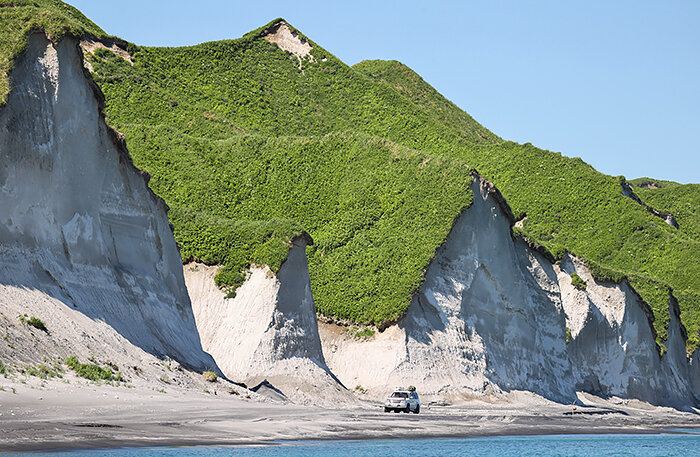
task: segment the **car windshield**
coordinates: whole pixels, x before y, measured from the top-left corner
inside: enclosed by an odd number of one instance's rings
[[[390,396],[393,398],[408,398],[408,393],[404,392],[395,392]]]

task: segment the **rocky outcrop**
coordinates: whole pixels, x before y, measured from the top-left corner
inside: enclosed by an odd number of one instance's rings
[[[215,368],[215,363],[202,349],[184,282],[180,257],[167,219],[165,203],[148,189],[146,176],[133,166],[120,135],[107,126],[101,113],[101,94],[85,70],[77,40],[66,38],[57,44],[51,42],[42,34],[35,33],[29,37],[26,51],[15,63],[11,78],[12,88],[6,105],[0,112],[0,295],[0,305],[9,322],[16,322],[16,314],[33,313],[44,319],[50,331],[36,342],[55,354],[28,351],[27,356],[38,358],[64,355],[67,350],[85,354],[101,350],[127,353],[129,343],[157,357],[169,357],[193,368]],[[20,349],[2,346],[3,356],[13,360]]]
[[[474,203],[456,221],[450,234],[427,269],[424,283],[414,298],[404,319],[398,324],[364,341],[354,339],[331,324],[319,324],[328,366],[347,385],[361,385],[371,396],[380,397],[397,385],[415,384],[429,398],[436,397],[451,400],[468,397],[502,397],[511,391],[528,391],[556,401],[573,401],[580,390],[601,395],[640,399],[651,403],[684,407],[693,404],[693,384],[698,382],[685,355],[685,340],[674,300],[670,303],[671,317],[667,354],[661,357],[657,349],[648,307],[627,284],[604,284],[596,282],[582,262],[567,255],[558,266],[511,234],[512,216],[500,194],[487,182],[477,177],[473,183]],[[571,277],[575,272],[587,282],[583,290],[573,287]]]
[[[457,219],[450,234],[427,269],[424,283],[412,302],[406,316],[393,332],[391,363],[382,363],[382,373],[373,374],[372,379],[364,374],[372,369],[363,365],[361,360],[344,360],[343,351],[336,348],[334,356],[329,356],[330,367],[344,383],[357,382],[366,388],[384,390],[396,385],[415,384],[424,394],[453,398],[468,395],[500,394],[512,390],[529,390],[560,401],[569,401],[574,393],[571,384],[566,382],[570,375],[565,337],[564,314],[557,296],[556,277],[547,261],[522,242],[511,239],[511,221],[493,196],[493,190],[487,181],[476,179],[471,187],[475,197],[473,205]],[[380,336],[367,345],[387,345],[384,336]],[[373,351],[364,355],[368,361],[380,356]]]
[[[669,225],[677,229],[680,228],[675,218],[672,214],[661,212],[649,206],[642,201],[634,192],[632,188],[626,180],[621,181],[622,194],[627,197],[631,199],[646,209],[650,213],[662,219]],[[641,184],[640,187],[644,187]]]
[[[669,309],[671,316],[667,345],[668,351],[662,358],[659,354],[651,321],[651,310],[626,283],[607,283],[596,281],[583,262],[567,255],[556,268],[571,341],[568,345],[574,379],[577,389],[603,396],[614,396],[639,399],[654,404],[668,404],[681,407],[693,403],[692,384],[685,352],[685,340],[676,306],[670,300]],[[579,289],[572,285],[571,275],[575,273],[586,282],[585,288]]]
[[[690,368],[689,368],[692,387],[696,400],[696,402],[700,402],[700,349],[696,349],[693,353],[690,359]]]
[[[214,277],[219,268],[193,263],[185,265],[184,272],[203,346],[212,355],[223,372],[231,379],[244,382],[249,386],[254,386],[265,380],[289,398],[298,403],[318,403],[348,400],[350,396],[331,374],[326,365],[316,323],[316,310],[312,295],[305,249],[308,241],[304,236],[294,240],[286,260],[276,275],[266,267],[253,267],[245,283],[238,288],[234,298],[226,298],[226,294],[215,285]]]
[[[299,64],[299,69],[302,70],[302,62],[307,58],[310,62],[314,62],[314,57],[311,53],[313,47],[305,37],[301,36],[297,31],[292,29],[285,21],[280,19],[276,21],[267,28],[261,32],[261,36],[266,40],[277,45],[281,49],[297,57]]]

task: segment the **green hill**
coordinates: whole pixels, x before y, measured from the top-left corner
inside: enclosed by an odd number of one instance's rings
[[[424,270],[459,213],[472,202],[468,187],[472,167],[496,184],[523,225],[514,231],[556,258],[568,251],[586,260],[599,279],[627,279],[653,309],[660,345],[667,334],[669,290],[673,289],[682,309],[682,320],[689,332],[688,349],[700,346],[700,254],[698,233],[690,227],[698,201],[697,193],[687,192],[689,207],[684,210],[635,186],[634,191],[649,206],[675,215],[681,228],[675,229],[622,192],[623,178],[603,175],[582,161],[534,147],[501,140],[429,86],[417,74],[398,62],[368,61],[349,67],[309,39],[312,55],[300,58],[265,39],[264,35],[280,26],[277,20],[241,38],[181,48],[129,47],[134,65],[104,49],[86,56],[106,97],[108,123],[125,134],[136,165],[152,174],[151,186],[173,209],[170,214],[184,257],[227,265],[217,280],[235,289],[248,265],[266,263],[275,269],[282,263],[290,239],[306,230],[316,243],[308,249],[312,286],[319,312],[330,317],[385,326],[401,317],[422,280]]]
[[[678,184],[657,189],[647,188],[634,189],[636,193],[644,203],[657,210],[674,216],[678,224],[680,233],[691,239],[700,240],[700,204],[700,184],[687,184],[685,185]]]

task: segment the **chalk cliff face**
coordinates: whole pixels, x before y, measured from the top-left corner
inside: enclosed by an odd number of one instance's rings
[[[689,367],[691,381],[693,392],[696,397],[696,401],[700,402],[700,349],[696,349],[693,353],[690,360],[690,369]]]
[[[402,367],[414,371],[428,359],[444,361],[445,366],[426,371],[426,380],[438,390],[453,387],[471,386],[483,389],[537,391],[548,397],[567,401],[571,391],[563,381],[569,373],[561,305],[556,298],[555,282],[543,259],[520,242],[513,242],[510,233],[510,221],[492,197],[490,185],[484,180],[475,180],[472,186],[474,204],[458,218],[450,234],[428,269],[425,281],[403,325],[406,330],[407,358]]]
[[[579,390],[601,395],[640,399],[652,403],[684,407],[693,404],[693,383],[698,383],[695,363],[690,366],[685,355],[685,341],[673,298],[667,354],[662,358],[658,353],[646,306],[626,284],[599,284],[581,261],[568,256],[557,266],[519,240],[512,237],[510,212],[498,193],[489,183],[477,178],[472,185],[475,203],[457,219],[449,236],[426,271],[426,278],[402,322],[364,341],[355,340],[332,325],[320,323],[320,332],[328,365],[345,385],[361,385],[378,398],[397,385],[413,384],[428,397],[440,397],[453,400],[473,396],[501,396],[511,391],[528,391],[556,401],[572,401]],[[570,273],[578,273],[587,283],[585,291],[572,287]],[[567,344],[566,328],[572,333]]]
[[[214,285],[215,268],[190,263],[183,268],[166,216],[166,205],[148,189],[145,176],[133,167],[119,135],[107,127],[100,113],[100,93],[86,75],[77,42],[69,38],[53,45],[42,34],[31,35],[26,53],[16,61],[7,105],[0,111],[0,323],[13,344],[0,344],[1,358],[40,362],[47,356],[106,354],[111,359],[152,363],[150,355],[172,358],[197,369],[221,369],[228,377],[254,385],[266,379],[290,399],[302,403],[336,403],[351,400],[344,386],[361,386],[377,399],[398,385],[414,384],[425,397],[457,400],[461,398],[503,396],[512,391],[528,391],[556,401],[572,401],[578,390],[682,407],[693,404],[700,396],[700,351],[688,360],[676,301],[671,295],[668,352],[661,358],[656,347],[648,308],[627,284],[597,283],[582,261],[568,255],[556,265],[512,235],[510,210],[492,185],[478,177],[473,181],[474,204],[455,221],[454,227],[426,271],[425,279],[402,322],[361,341],[334,324],[317,324],[305,253],[306,238],[297,238],[278,274],[256,266],[232,300]],[[50,332],[17,329],[16,317],[26,313],[44,319]],[[575,272],[587,283],[581,291],[571,284]]]
[[[286,260],[276,275],[266,267],[253,267],[246,282],[238,288],[234,298],[229,298],[213,283],[217,268],[198,264],[184,265],[185,276],[203,346],[214,358],[223,372],[231,379],[246,382],[250,388],[266,379],[289,398],[300,403],[320,403],[346,400],[350,397],[328,371],[322,350],[316,322],[316,310],[312,295],[305,249],[308,239],[301,237],[294,240]]]
[[[183,277],[180,257],[167,219],[165,203],[148,189],[145,176],[133,166],[119,135],[106,126],[100,110],[101,94],[86,74],[77,41],[67,38],[56,44],[49,42],[43,34],[33,34],[29,39],[27,50],[15,63],[7,105],[0,112],[0,295],[6,314],[30,312],[42,317],[54,342],[65,338],[64,344],[48,345],[53,348],[72,346],[72,350],[82,352],[78,340],[52,331],[64,327],[89,340],[105,340],[105,345],[125,340],[151,354],[170,357],[194,368],[215,368],[215,363],[201,347]],[[104,332],[96,330],[98,324],[110,328]],[[77,318],[76,312],[88,318]]]
[[[581,260],[567,256],[556,268],[571,340],[568,346],[576,389],[607,396],[615,396],[640,399],[655,404],[689,405],[693,403],[692,383],[685,351],[685,342],[677,312],[673,305],[674,299],[670,300],[669,309],[671,316],[669,327],[668,352],[661,358],[655,345],[655,336],[649,321],[650,309],[627,284],[601,283],[596,281]],[[584,291],[571,286],[571,273],[576,273],[587,283]]]
[[[510,221],[493,197],[490,185],[482,180],[475,180],[471,188],[475,196],[473,205],[457,219],[450,234],[427,269],[425,282],[414,299],[405,318],[392,333],[392,342],[380,333],[374,341],[363,343],[368,348],[379,345],[392,347],[393,360],[383,363],[378,373],[366,377],[362,359],[374,359],[375,351],[363,356],[356,349],[351,360],[346,360],[340,341],[327,342],[329,366],[344,383],[360,383],[363,387],[385,390],[395,385],[414,384],[425,394],[453,398],[468,395],[500,394],[512,390],[534,391],[553,399],[564,401],[571,399],[574,392],[567,380],[571,375],[566,348],[564,314],[557,296],[556,277],[547,262],[523,243],[512,239],[510,232]]]

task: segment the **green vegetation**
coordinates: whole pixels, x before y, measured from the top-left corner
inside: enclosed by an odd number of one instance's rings
[[[33,366],[27,366],[23,373],[29,376],[34,376],[43,379],[48,379],[56,377],[62,378],[62,370],[60,366],[49,367],[44,364],[41,364],[35,367]]]
[[[570,275],[572,284],[576,289],[583,290],[586,288],[586,281],[583,280],[578,274],[574,272]]]
[[[358,340],[365,340],[369,339],[375,335],[375,330],[369,327],[360,328],[357,326],[353,326],[349,328],[348,327],[347,331],[352,338]]]
[[[284,221],[285,227],[307,231],[317,243],[308,250],[313,291],[321,314],[383,326],[401,317],[422,280],[423,272],[458,214],[472,202],[467,190],[471,166],[497,185],[519,219],[527,215],[524,226],[515,230],[557,258],[567,251],[586,260],[599,278],[619,280],[626,276],[655,311],[659,343],[667,333],[669,289],[698,291],[700,260],[677,231],[621,193],[621,179],[600,174],[582,161],[526,145],[501,141],[440,95],[411,70],[397,62],[366,61],[350,68],[314,44],[315,62],[305,62],[302,74],[297,59],[252,33],[241,39],[183,48],[135,48],[132,66],[123,60],[92,58],[96,80],[106,94],[109,122],[127,135],[135,163],[153,176],[151,187],[173,207],[172,218],[184,257],[225,263],[226,273],[218,282],[236,287],[243,279],[245,264],[266,263],[266,255],[252,255],[265,236],[246,243],[245,229],[224,236],[214,223],[193,224],[181,216],[188,213],[193,220],[222,220],[231,227]],[[270,261],[277,265],[285,249],[279,249]],[[196,237],[208,225],[213,233]],[[120,71],[106,65],[121,65]]]
[[[42,320],[34,316],[29,317],[26,313],[18,318],[22,324],[28,325],[34,327],[38,329],[46,332],[48,331],[46,326]]]
[[[75,355],[73,355],[64,360],[64,363],[74,371],[76,375],[93,381],[116,381],[120,382],[124,380],[119,372],[113,372],[110,366],[103,367],[95,363],[87,364],[80,363],[78,359]]]
[[[668,291],[700,291],[700,250],[688,250],[688,239],[621,193],[620,178],[603,175],[579,159],[498,139],[425,83],[419,76],[398,62],[367,61],[350,68],[312,42],[316,62],[304,62],[302,74],[296,58],[253,33],[239,39],[183,48],[134,48],[134,67],[120,58],[93,56],[94,77],[106,94],[108,121],[126,135],[136,164],[154,176],[150,186],[173,207],[172,218],[184,257],[226,264],[225,274],[218,282],[236,287],[242,281],[246,264],[270,262],[278,266],[285,249],[272,250],[276,255],[254,254],[268,239],[264,234],[245,242],[247,229],[219,230],[220,225],[235,227],[256,224],[282,225],[280,242],[303,229],[312,236],[316,244],[307,251],[317,308],[323,314],[383,326],[401,317],[422,280],[423,271],[446,236],[456,216],[472,202],[467,191],[471,166],[498,186],[518,219],[528,216],[523,227],[515,230],[557,258],[567,251],[586,260],[600,279],[620,280],[625,276],[653,308],[660,344],[668,331]],[[689,312],[682,316],[689,329],[699,323],[689,321]],[[680,306],[700,309],[694,302]],[[191,223],[199,218],[211,223]]]
[[[689,184],[683,185],[678,184],[657,189],[645,188],[635,188],[635,192],[642,201],[649,206],[660,212],[673,215],[679,227],[678,231],[682,234],[690,241],[696,241],[700,239],[700,206],[698,203],[700,200],[700,184]]]
[[[1,361],[0,362],[0,375],[3,375],[3,377],[7,377],[8,375],[12,374],[12,370]]]
[[[205,381],[213,383],[217,381],[218,380],[218,376],[215,372],[211,371],[207,371],[203,372],[203,377]]]
[[[400,319],[422,281],[424,271],[458,215],[473,202],[468,188],[472,166],[498,187],[522,225],[513,230],[556,259],[569,252],[585,260],[598,280],[621,281],[624,277],[653,309],[659,346],[667,336],[669,292],[679,300],[682,321],[689,331],[689,349],[700,346],[700,258],[696,188],[663,183],[662,189],[633,188],[647,206],[674,214],[681,228],[675,229],[621,192],[621,178],[603,175],[582,161],[534,147],[501,140],[448,101],[406,66],[394,61],[368,61],[349,67],[311,41],[314,60],[305,59],[300,70],[298,59],[259,36],[271,24],[237,39],[180,48],[129,47],[134,65],[105,50],[86,55],[94,70],[93,77],[106,95],[108,122],[126,135],[135,164],[153,175],[149,186],[172,207],[170,214],[184,258],[225,265],[216,282],[232,291],[243,281],[249,265],[268,264],[274,272],[282,265],[291,240],[308,232],[315,242],[307,251],[314,295],[320,314],[381,327]]]
[[[27,325],[34,327],[38,329],[46,332],[47,328],[43,321],[38,318],[34,316],[32,316],[26,321]]]
[[[697,276],[698,254],[700,250],[700,184],[690,184],[682,185],[665,181],[660,181],[664,187],[655,189],[647,188],[636,188],[635,192],[645,204],[663,213],[672,214],[678,224],[677,237],[682,240],[682,248],[687,251],[683,257],[668,259],[667,255],[659,255],[659,262],[669,263],[669,275],[676,279],[672,284],[673,288],[673,294],[678,301],[681,311],[681,319],[688,332],[688,350],[700,347],[700,290],[697,286]],[[659,301],[665,297],[662,292],[654,291],[659,294]],[[672,272],[671,268],[677,268],[681,271]],[[660,182],[658,180],[651,180],[642,178],[646,181]],[[674,249],[675,256],[679,249]],[[696,262],[694,265],[686,262]],[[693,282],[692,275],[696,275]],[[669,248],[668,243],[664,247]]]
[[[36,328],[43,331],[47,331],[47,328],[43,321],[36,317],[32,316],[27,320],[27,324]]]
[[[171,220],[178,225],[179,240],[182,245],[181,254],[185,260],[196,260],[209,264],[221,264],[225,265],[215,276],[216,283],[229,291],[228,298],[234,298],[236,288],[244,282],[245,278],[244,270],[251,264],[268,265],[273,272],[277,272],[286,258],[291,240],[304,234],[298,224],[292,221],[281,219],[274,219],[266,221],[244,221],[213,217],[203,212],[175,207],[168,213]],[[206,188],[206,181],[194,183]]]
[[[252,264],[266,264],[276,272],[286,257],[292,237],[303,235],[302,227],[313,235],[314,244],[308,251],[315,301],[322,314],[378,324],[397,319],[405,310],[411,295],[422,281],[423,269],[447,235],[456,215],[471,203],[472,194],[465,192],[471,180],[467,166],[444,159],[436,159],[390,142],[359,134],[331,134],[318,137],[288,137],[270,138],[245,134],[219,141],[194,138],[165,127],[144,129],[131,127],[129,135],[139,139],[132,149],[139,165],[152,173],[151,187],[171,205],[170,215],[183,258],[227,265],[216,277],[218,285],[238,286],[245,279],[243,269]]]
[[[571,332],[569,327],[566,327],[565,334],[566,343],[568,344],[571,340],[572,337]]]

